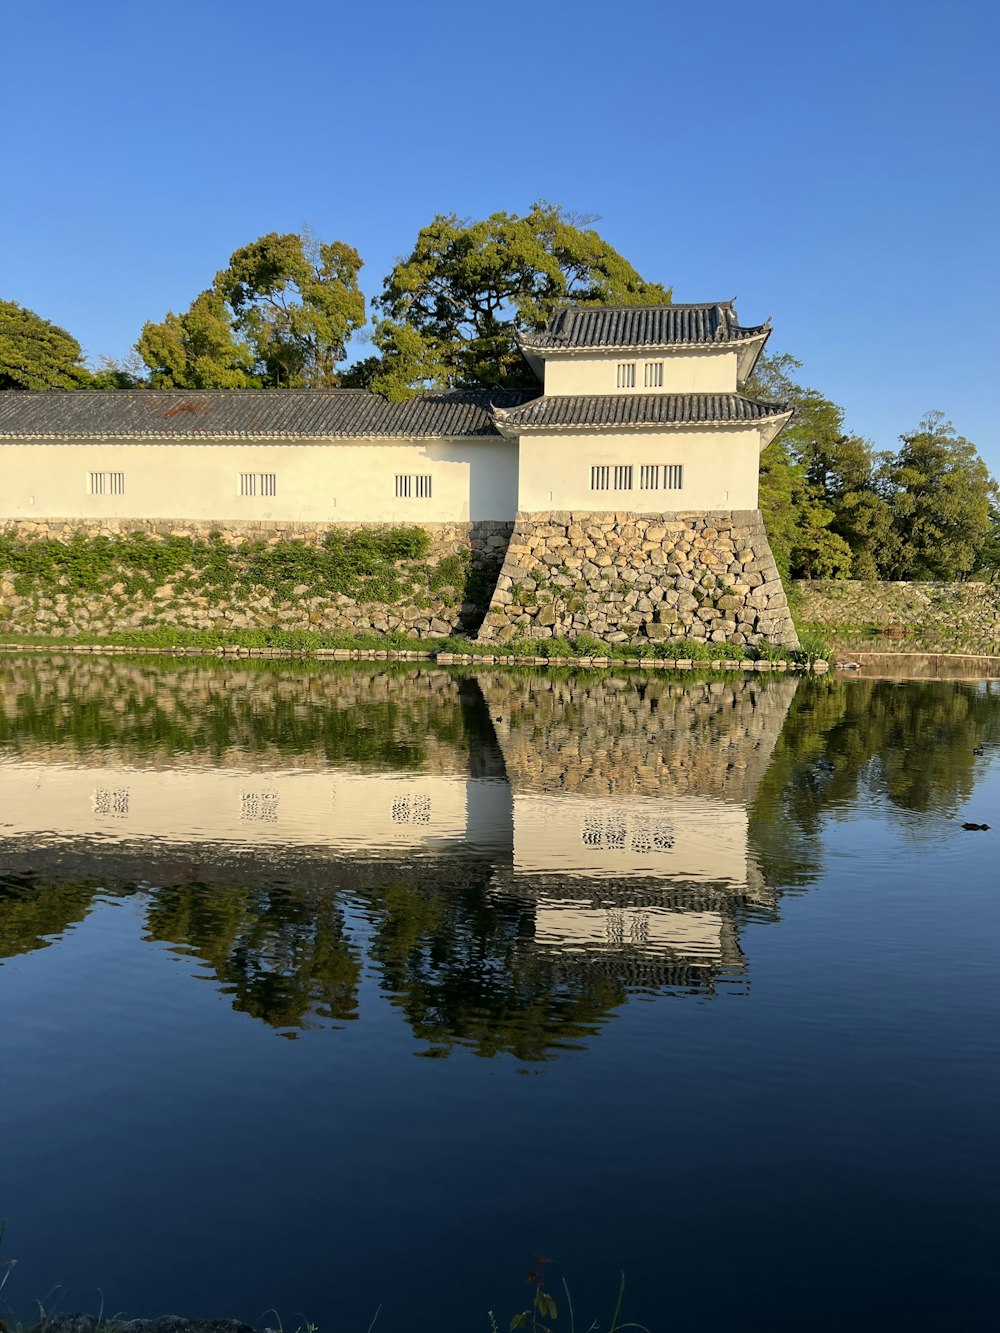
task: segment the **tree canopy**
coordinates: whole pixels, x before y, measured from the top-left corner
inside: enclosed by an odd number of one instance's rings
[[[899,579],[944,579],[967,578],[981,567],[983,556],[995,536],[995,511],[1000,491],[974,446],[958,433],[939,411],[926,415],[915,432],[903,436],[900,450],[885,462],[883,475],[895,532],[895,543],[884,562],[886,575]]]
[[[0,300],[0,389],[26,390],[75,389],[87,386],[89,378],[80,345],[69,332],[14,302]]]
[[[363,263],[357,251],[342,242],[323,243],[308,234],[268,234],[233,252],[227,267],[216,274],[212,286],[199,294],[184,314],[169,313],[160,323],[145,323],[137,347],[154,386],[202,389],[266,387],[332,387],[339,382],[338,364],[345,358],[348,338],[365,323],[365,302],[357,281]]]
[[[378,354],[364,359],[349,371],[347,381],[401,399],[420,387],[532,387],[537,383],[517,347],[517,334],[541,330],[559,302],[594,305],[668,303],[671,290],[643,279],[631,264],[581,218],[543,200],[523,215],[499,211],[480,221],[441,214],[419,232],[413,251],[394,266],[374,304],[380,314],[372,338]]]
[[[930,413],[914,433],[902,437],[899,452],[876,452],[870,442],[845,430],[843,409],[814,389],[803,388],[793,377],[801,364],[789,355],[762,357],[750,391],[789,403],[796,409],[791,425],[761,456],[760,506],[781,572],[792,577],[821,578],[959,579],[1000,568],[1000,506],[997,486],[973,445],[959,435],[940,413]]]

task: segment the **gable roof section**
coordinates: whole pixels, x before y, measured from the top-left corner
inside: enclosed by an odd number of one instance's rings
[[[378,439],[497,437],[492,408],[511,409],[532,396],[528,392],[499,390],[427,392],[396,404],[365,390],[232,390],[194,391],[128,390],[114,391],[80,390],[72,391],[0,392],[0,440],[66,439],[173,440],[269,439],[282,440],[337,438]]]
[[[544,352],[631,349],[650,349],[683,346],[717,346],[766,338],[770,331],[770,323],[746,328],[739,325],[733,302],[623,307],[565,307],[555,311],[543,333],[521,336],[520,343],[525,350]]]
[[[760,401],[738,394],[660,394],[543,396],[509,409],[496,406],[494,413],[498,427],[503,433],[520,434],[533,431],[594,430],[660,426],[754,424],[788,418],[792,414],[786,405]]]

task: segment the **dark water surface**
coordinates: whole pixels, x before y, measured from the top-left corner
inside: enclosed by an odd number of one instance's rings
[[[596,1317],[606,1329],[620,1270],[628,1274],[627,1314],[659,1330],[959,1330],[996,1326],[1000,1102],[1000,698],[996,685],[862,680],[613,676],[69,658],[0,659],[0,1217],[8,1219],[0,1259],[18,1259],[0,1301],[28,1317],[36,1297],[66,1312],[97,1307],[139,1316],[173,1312],[261,1321],[273,1306],[291,1331],[304,1315],[326,1333],[375,1328],[489,1333],[491,1308],[501,1330],[529,1295],[522,1274],[538,1253],[551,1257],[554,1294],[569,1281],[581,1331]]]

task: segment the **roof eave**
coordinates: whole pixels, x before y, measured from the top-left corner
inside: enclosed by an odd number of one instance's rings
[[[620,433],[638,431],[657,431],[719,429],[759,429],[762,435],[773,420],[779,422],[766,441],[770,443],[787,423],[793,413],[789,412],[776,417],[719,419],[698,421],[657,421],[593,423],[559,423],[537,424],[497,423],[498,430],[508,439],[530,434],[577,433]]]
[[[766,324],[760,328],[759,333],[741,344],[741,351],[738,355],[737,368],[738,380],[744,383],[748,382],[771,334],[771,325],[769,319]]]
[[[547,343],[543,341],[531,342],[525,339],[518,339],[520,349],[528,360],[533,356],[543,361],[550,357],[584,357],[602,354],[615,355],[626,353],[635,355],[668,353],[672,351],[725,351],[756,346],[762,347],[770,335],[770,328],[762,326],[759,332],[755,331],[744,338],[692,341],[682,342],[605,344],[587,345],[563,345]]]
[[[761,452],[772,443],[781,432],[789,423],[794,414],[794,410],[790,409],[773,417],[761,419],[759,423],[760,428]]]

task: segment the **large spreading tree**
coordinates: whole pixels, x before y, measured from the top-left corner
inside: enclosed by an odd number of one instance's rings
[[[373,303],[379,313],[372,339],[378,353],[352,366],[344,381],[399,399],[421,388],[535,387],[537,383],[517,347],[517,335],[542,330],[555,307],[562,302],[591,305],[635,305],[669,303],[670,289],[647,281],[589,224],[594,219],[577,217],[554,205],[539,201],[525,214],[499,212],[479,221],[439,215],[419,233],[411,254],[396,264]]]
[[[268,387],[331,387],[339,383],[338,364],[344,360],[348,338],[365,323],[365,303],[357,279],[363,263],[357,251],[342,242],[323,243],[308,234],[267,234],[234,252],[226,268],[217,273],[212,286],[198,295],[185,314],[168,313],[163,321],[146,323],[136,346],[155,387],[200,389]]]

